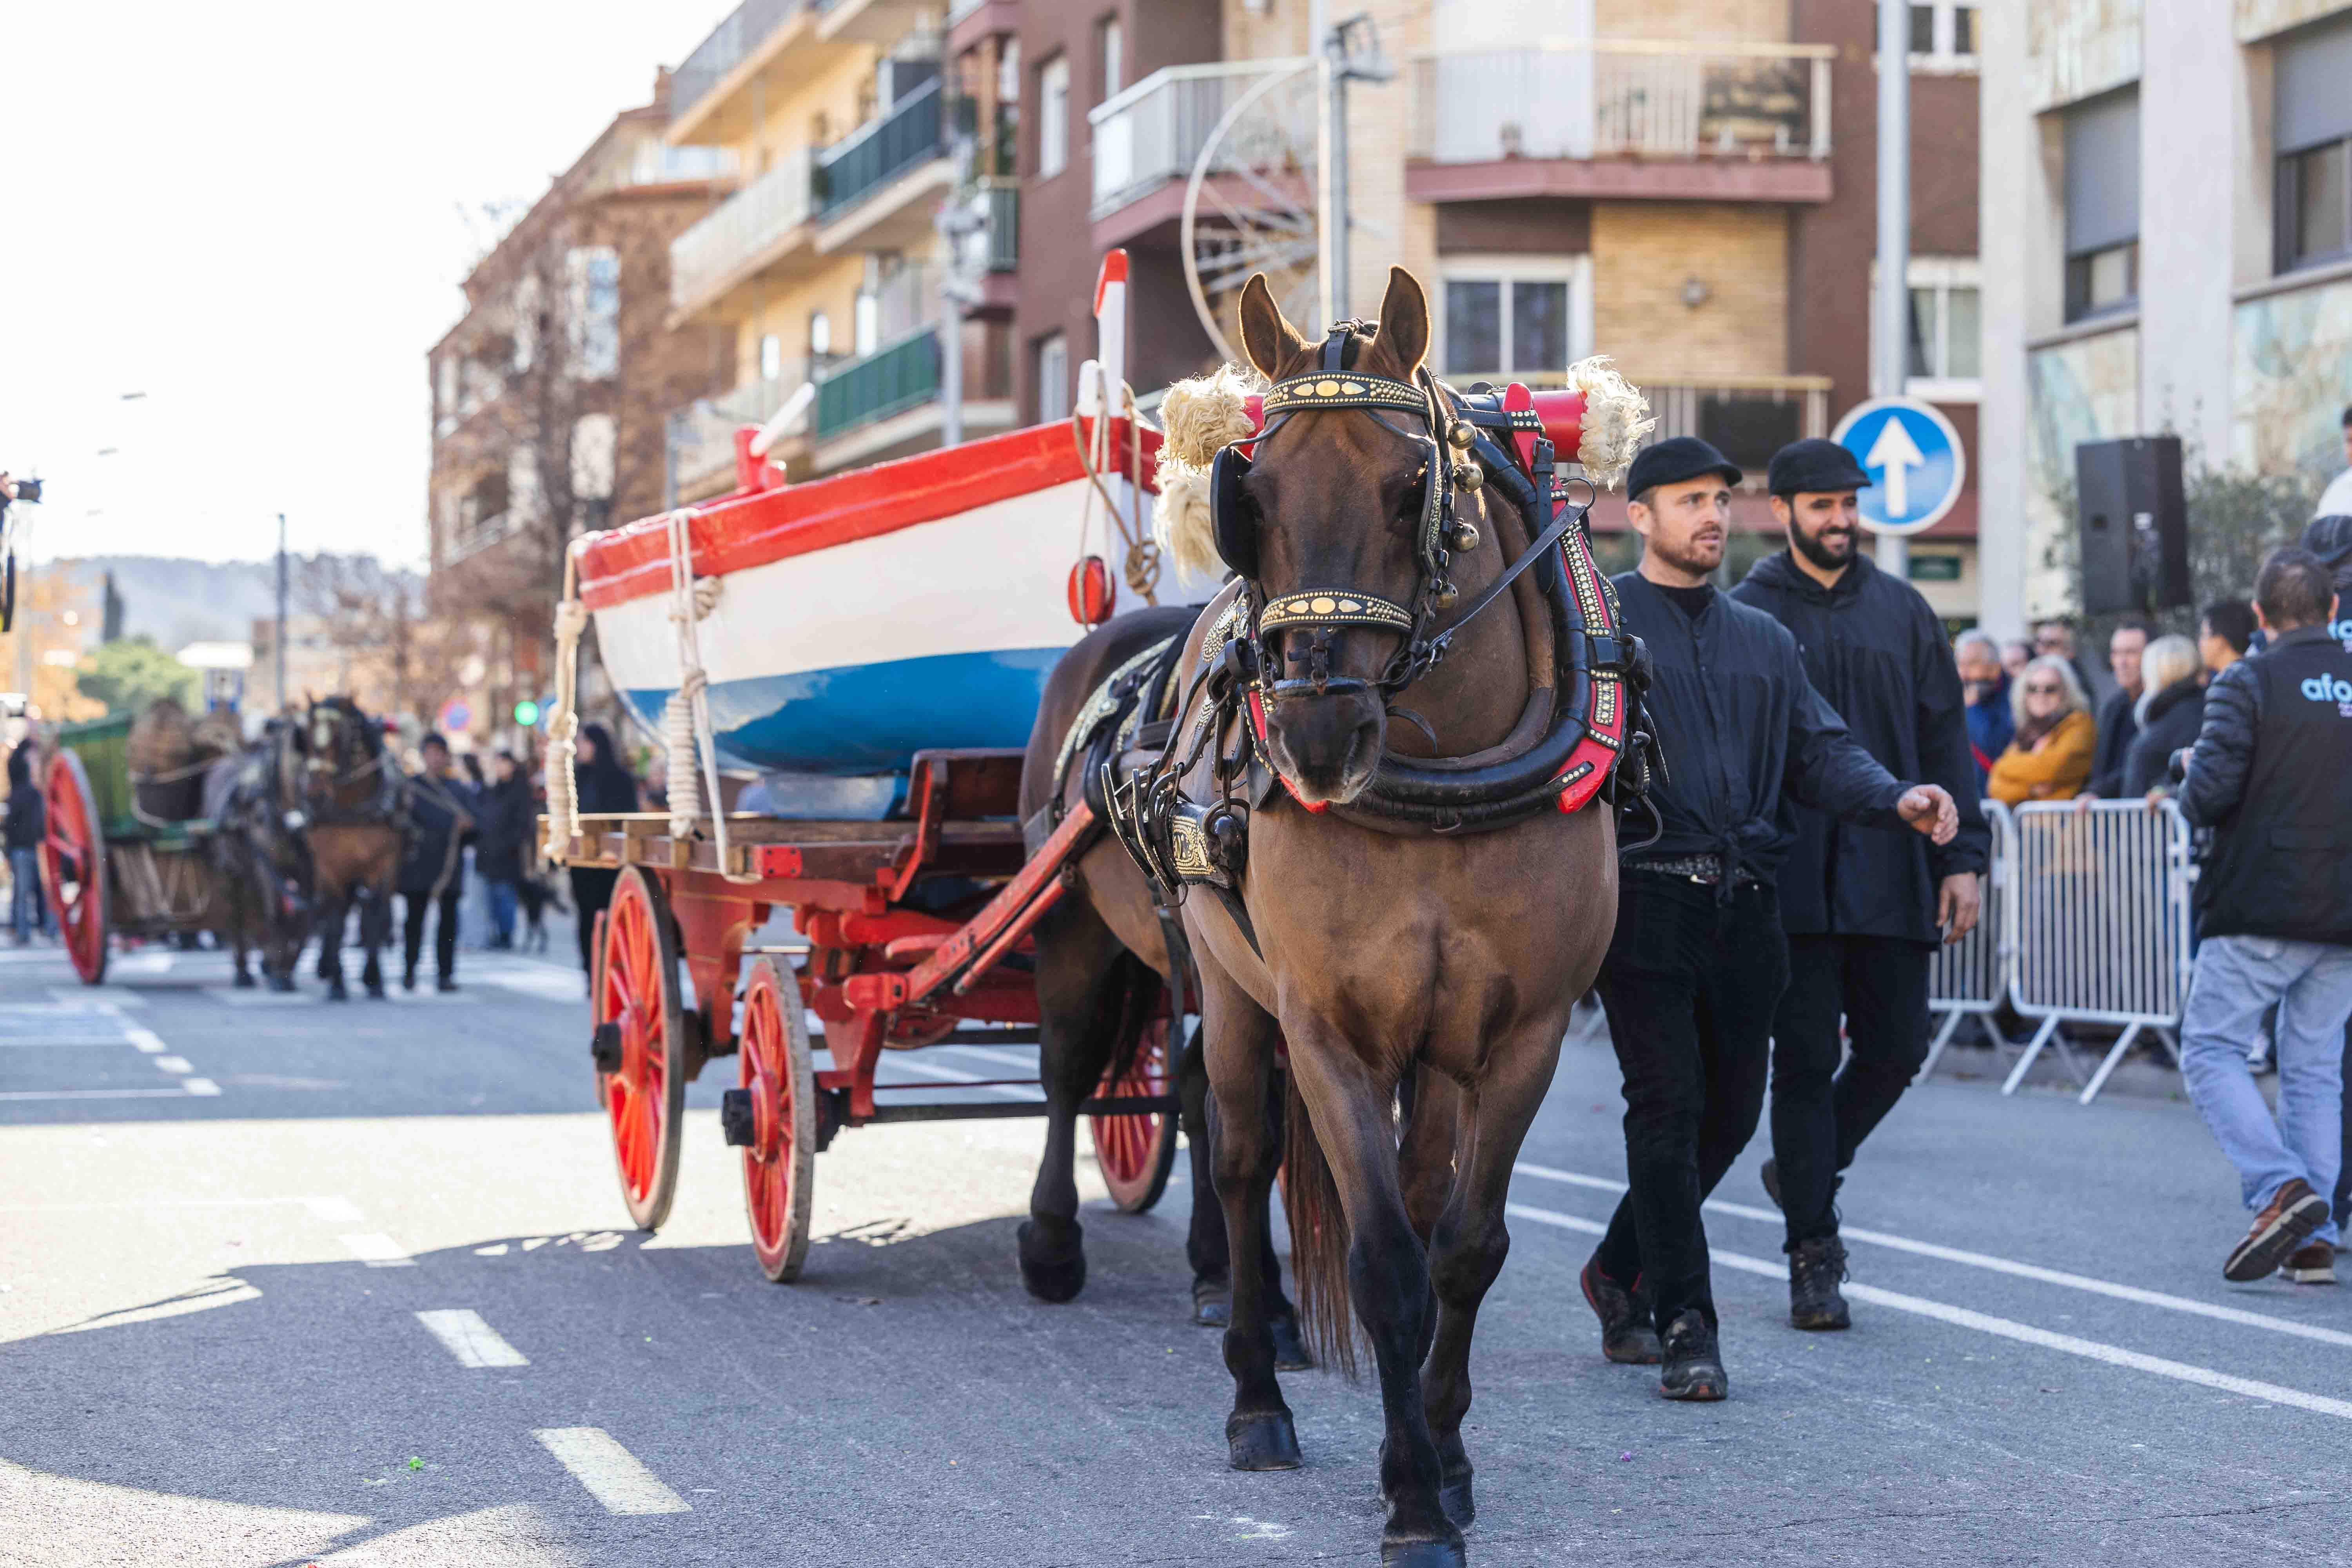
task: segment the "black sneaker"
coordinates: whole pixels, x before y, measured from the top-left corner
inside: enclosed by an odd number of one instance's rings
[[[1847,1255],[1841,1240],[1834,1236],[1801,1241],[1790,1253],[1790,1321],[1797,1329],[1810,1331],[1846,1330],[1852,1326],[1848,1306],[1837,1287],[1847,1278]]]
[[[1657,1365],[1664,1359],[1660,1339],[1651,1321],[1651,1310],[1647,1294],[1638,1283],[1631,1292],[1601,1271],[1596,1257],[1586,1264],[1580,1278],[1583,1294],[1601,1323],[1603,1354],[1608,1361],[1621,1364]]]
[[[1659,1391],[1664,1398],[1693,1402],[1720,1401],[1727,1397],[1728,1379],[1720,1357],[1717,1332],[1698,1309],[1690,1308],[1676,1316],[1663,1334],[1664,1368]]]

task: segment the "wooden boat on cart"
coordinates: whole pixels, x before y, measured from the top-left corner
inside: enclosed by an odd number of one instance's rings
[[[1085,561],[1069,572],[1069,546],[1093,479],[1071,424],[1057,422],[804,484],[787,485],[754,454],[753,431],[738,433],[738,490],[690,511],[647,519],[576,542],[572,564],[608,677],[656,733],[687,677],[677,617],[697,621],[709,735],[719,761],[764,774],[781,813],[699,816],[677,835],[667,814],[582,815],[577,834],[550,842],[555,858],[620,872],[593,950],[592,1052],[625,1205],[640,1227],[659,1227],[674,1199],[686,1086],[714,1058],[736,1058],[720,1120],[728,1142],[740,1148],[754,1254],[771,1279],[795,1279],[808,1247],[814,1159],[845,1128],[902,1121],[1043,1115],[1043,1100],[916,1100],[940,1082],[878,1082],[883,1055],[957,1040],[1034,1044],[1038,1022],[1029,932],[1065,893],[1064,865],[1095,824],[1082,802],[1032,851],[1016,816],[1023,755],[1047,676],[1083,631]],[[1103,1178],[1120,1209],[1148,1210],[1163,1192],[1177,1150],[1176,1018],[1147,1014],[1111,1060],[1132,1062],[1085,1104]],[[1154,486],[1158,433],[1112,418],[1098,477],[1148,493]],[[1542,394],[1531,405],[1566,452],[1577,451],[1578,394]],[[778,907],[790,909],[796,942],[747,946]],[[1036,1087],[1021,1079],[957,1083],[965,1089]]]

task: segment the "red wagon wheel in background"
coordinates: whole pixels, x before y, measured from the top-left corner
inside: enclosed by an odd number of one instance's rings
[[[742,1147],[746,1209],[757,1261],[771,1281],[790,1282],[800,1275],[808,1247],[816,1134],[814,1069],[804,1007],[796,980],[782,976],[772,960],[761,958],[751,966],[740,1042],[740,1089],[728,1097],[721,1118],[729,1142]]]
[[[664,892],[641,867],[629,866],[621,872],[605,914],[593,1011],[593,1051],[599,1077],[600,1094],[608,1114],[625,1203],[635,1225],[656,1230],[667,1217],[675,1193],[685,1091],[684,1043],[675,929]]]
[[[1101,1173],[1114,1202],[1123,1213],[1143,1213],[1153,1207],[1165,1189],[1176,1154],[1179,1117],[1171,1111],[1089,1117],[1089,1128]],[[1162,1012],[1146,1022],[1127,1071],[1115,1079],[1107,1077],[1097,1094],[1105,1100],[1168,1096],[1175,1093],[1171,1047],[1172,1021]]]
[[[101,983],[108,962],[106,847],[91,787],[78,754],[60,749],[50,759],[44,784],[47,827],[37,854],[44,891],[60,930],[76,973],[87,984]]]

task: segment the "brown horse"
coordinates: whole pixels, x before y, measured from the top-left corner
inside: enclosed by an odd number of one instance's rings
[[[1256,369],[1290,394],[1245,468],[1218,468],[1219,505],[1244,509],[1248,535],[1216,522],[1217,551],[1240,571],[1190,631],[1180,670],[1201,670],[1177,731],[1216,689],[1202,650],[1212,635],[1253,645],[1229,690],[1246,683],[1263,715],[1255,752],[1280,779],[1247,816],[1245,868],[1232,863],[1230,898],[1185,898],[1181,925],[1200,974],[1215,1174],[1234,1268],[1225,1357],[1236,1392],[1225,1429],[1234,1468],[1289,1468],[1301,1462],[1294,1424],[1277,1382],[1265,1230],[1269,1187],[1283,1167],[1301,1311],[1320,1352],[1352,1370],[1357,1334],[1368,1339],[1386,1415],[1384,1563],[1460,1564],[1474,1503],[1461,1425],[1472,1399],[1466,1364],[1476,1312],[1507,1251],[1504,1203],[1516,1155],[1550,1082],[1572,1003],[1589,987],[1612,936],[1617,879],[1613,816],[1601,804],[1563,814],[1554,797],[1511,812],[1400,815],[1393,779],[1489,776],[1524,761],[1550,712],[1564,653],[1538,566],[1486,600],[1512,562],[1533,558],[1530,519],[1552,509],[1496,500],[1512,475],[1499,447],[1460,424],[1458,403],[1419,373],[1431,334],[1421,285],[1394,268],[1376,332],[1353,324],[1319,345],[1300,337],[1255,278],[1240,301],[1241,337]],[[1103,846],[1080,868],[1092,905],[1129,950],[1158,959],[1163,940],[1150,899]],[[1234,794],[1230,758],[1245,709],[1223,707],[1224,731],[1186,766],[1181,793],[1197,804]],[[1290,1085],[1286,1142],[1270,1109],[1284,1054]],[[1454,634],[1433,667],[1424,657],[1433,626],[1451,618]],[[1481,478],[1453,466],[1475,443]],[[1418,387],[1431,401],[1417,416],[1403,395]]]
[[[316,926],[321,943],[318,969],[330,1000],[347,1000],[341,950],[350,912],[356,902],[360,910],[360,937],[366,954],[362,978],[368,996],[382,1000],[386,994],[379,951],[390,938],[392,892],[406,839],[400,810],[402,777],[383,742],[381,726],[347,697],[314,700],[301,722],[305,742],[298,788],[315,877]]]

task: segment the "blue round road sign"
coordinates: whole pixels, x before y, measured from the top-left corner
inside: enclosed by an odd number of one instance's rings
[[[1966,457],[1957,432],[1948,418],[1932,405],[1909,397],[1872,399],[1846,413],[1831,437],[1848,449],[1874,482],[1859,493],[1860,518],[1864,526],[1876,532],[1906,536],[1924,531],[1945,516],[1958,498],[1966,477]]]

